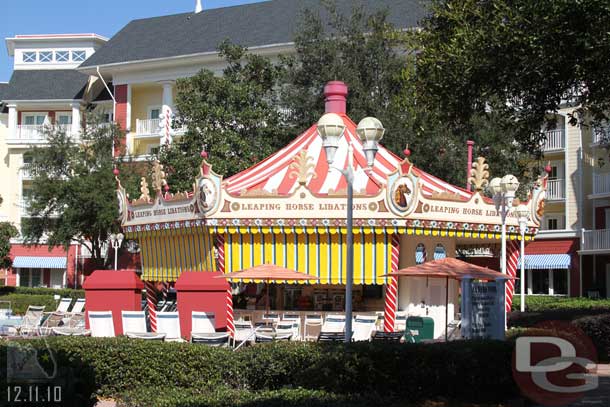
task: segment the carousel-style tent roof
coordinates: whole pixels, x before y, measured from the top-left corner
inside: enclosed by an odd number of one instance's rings
[[[258,190],[285,195],[291,195],[299,185],[298,172],[292,164],[301,159],[300,155],[305,152],[312,169],[307,176],[306,185],[313,194],[326,194],[347,189],[346,180],[339,171],[329,169],[321,137],[317,131],[316,123],[287,146],[261,162],[225,180],[225,191],[235,195]],[[335,156],[335,165],[345,169],[348,164],[348,152],[349,142],[353,147],[353,160],[355,168],[354,192],[362,194],[376,195],[385,184],[387,175],[397,170],[403,160],[380,145],[372,171],[368,171],[362,143],[356,132],[356,125],[343,111],[334,111],[342,117],[346,128]],[[429,196],[435,193],[445,193],[456,194],[466,201],[473,193],[452,185],[413,166],[413,173],[421,179],[422,194]],[[393,137],[390,133],[385,137]]]
[[[397,276],[443,278],[448,278],[461,280],[465,277],[469,276],[474,279],[483,280],[494,280],[500,277],[510,279],[514,278],[503,274],[485,267],[478,266],[455,258],[443,258],[443,259],[431,261],[421,264],[409,267],[387,274],[387,276]]]

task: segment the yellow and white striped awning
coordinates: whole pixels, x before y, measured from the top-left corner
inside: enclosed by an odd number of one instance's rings
[[[142,281],[176,281],[182,272],[189,271],[216,271],[216,265],[214,253],[213,235],[207,227],[201,226],[188,229],[176,229],[143,231],[137,234],[141,252],[142,272]]]
[[[264,264],[274,264],[317,277],[319,281],[310,283],[329,284],[344,284],[346,280],[346,262],[347,254],[346,235],[336,232],[311,234],[301,233],[266,234],[262,233],[252,234],[228,233],[225,237],[225,272],[233,272]],[[391,234],[357,233],[354,237],[354,284],[385,284],[388,278],[381,276],[391,271]]]

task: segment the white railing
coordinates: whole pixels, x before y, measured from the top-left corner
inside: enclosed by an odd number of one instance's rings
[[[610,229],[599,229],[597,230],[583,230],[582,235],[582,250],[605,250],[610,249]]]
[[[20,140],[35,141],[42,141],[44,138],[44,125],[17,125],[16,138]]]
[[[159,127],[161,120],[159,119],[136,119],[136,135],[158,135],[160,132],[160,127]]]
[[[593,174],[593,194],[610,194],[610,173],[608,174]]]
[[[31,164],[25,162],[21,168],[22,179],[29,180],[33,179],[33,174],[31,170]]]
[[[163,133],[163,129],[160,127],[161,119],[136,119],[136,136],[159,136]],[[179,128],[172,128],[172,134],[176,135],[180,135],[185,133],[187,129],[187,126],[183,126]],[[177,119],[174,118],[173,121],[175,123]]]
[[[545,132],[545,140],[543,144],[542,149],[544,151],[561,150],[565,148],[565,135],[563,129],[558,129],[556,130],[549,130]]]
[[[553,179],[548,181],[547,188],[547,200],[561,200],[565,199],[565,181],[562,179]]]

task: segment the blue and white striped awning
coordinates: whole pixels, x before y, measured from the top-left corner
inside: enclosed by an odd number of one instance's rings
[[[47,257],[25,256],[16,256],[13,261],[12,268],[33,268],[56,269],[66,269],[67,261],[66,257]]]
[[[571,256],[568,254],[538,254],[534,255],[525,255],[525,269],[569,269],[571,262]],[[521,264],[519,260],[519,268]]]

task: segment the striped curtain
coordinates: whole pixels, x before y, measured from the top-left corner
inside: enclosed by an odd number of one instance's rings
[[[142,272],[142,281],[176,281],[181,273],[187,271],[216,271],[216,265],[214,260],[213,237],[206,227],[196,227],[187,229],[172,229],[160,231],[142,231],[138,237],[141,250]]]
[[[266,234],[262,233],[250,234],[231,233],[226,235],[225,248],[225,272],[234,272],[262,264],[274,264],[318,277],[320,284],[344,284],[346,280],[346,258],[347,254],[346,235],[339,233],[318,233],[314,234],[302,233]],[[388,277],[380,277],[391,270],[391,259],[392,253],[391,234],[354,233],[354,284],[388,284]]]

